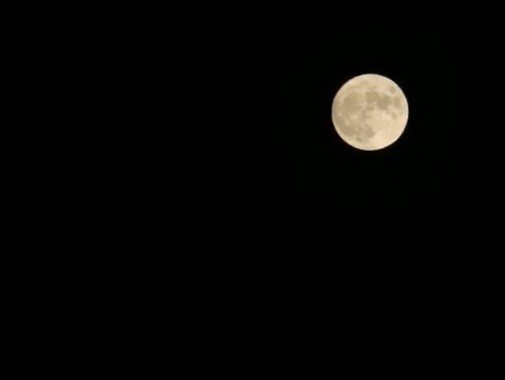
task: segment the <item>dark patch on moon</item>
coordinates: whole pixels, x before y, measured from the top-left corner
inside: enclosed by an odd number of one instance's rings
[[[382,110],[383,110],[387,109],[392,102],[391,97],[387,95],[381,94],[375,91],[370,91],[365,94],[367,101],[367,103],[371,103],[371,104],[375,103]]]
[[[387,109],[392,102],[391,97],[386,95],[380,95],[380,97],[378,101],[377,102],[378,107],[382,110],[383,110]]]
[[[342,109],[343,109],[352,114],[359,110],[360,106],[360,96],[359,94],[355,92],[350,92],[342,101]]]
[[[370,104],[370,105],[378,100],[379,96],[380,95],[376,92],[372,91],[369,91],[365,93],[365,96],[368,104]]]
[[[402,110],[401,97],[399,96],[397,96],[392,99],[393,105],[393,106],[399,110]]]

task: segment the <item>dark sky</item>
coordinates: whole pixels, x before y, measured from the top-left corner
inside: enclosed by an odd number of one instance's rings
[[[501,87],[503,83],[497,37],[497,25],[487,11],[466,8],[455,11],[408,8],[346,11],[339,14],[331,10],[295,10],[292,15],[275,16],[271,25],[270,62],[274,70],[268,77],[272,97],[273,123],[267,125],[275,131],[277,152],[283,152],[276,162],[280,166],[278,176],[274,181],[296,215],[306,213],[317,219],[339,219],[362,225],[429,223],[442,227],[483,223],[479,218],[499,208],[499,152]],[[331,120],[331,102],[337,89],[350,78],[363,73],[378,73],[391,78],[401,86],[407,96],[410,108],[410,116],[406,131],[399,141],[387,149],[375,152],[360,152],[346,145],[335,133]]]
[[[141,82],[152,86],[152,90],[135,94],[147,104],[139,117],[142,125],[154,125],[153,130],[145,129],[145,140],[136,141],[142,153],[128,153],[134,163],[140,155],[152,163],[138,168],[140,178],[154,181],[156,191],[180,194],[171,198],[181,210],[182,224],[191,226],[195,220],[205,229],[213,227],[231,236],[247,235],[242,241],[252,241],[266,229],[274,236],[290,236],[314,226],[336,231],[343,226],[390,229],[411,228],[418,238],[434,227],[440,237],[449,232],[454,236],[487,225],[492,227],[501,211],[501,159],[503,63],[501,52],[499,12],[476,5],[447,10],[407,5],[398,8],[381,4],[371,8],[359,5],[339,9],[337,5],[318,6],[292,4],[284,9],[249,6],[225,7],[217,18],[215,7],[192,14],[185,26],[168,22],[151,23],[153,30],[146,33],[157,38],[139,40],[140,60],[154,68],[142,72]],[[336,91],[350,78],[365,73],[376,73],[389,77],[401,86],[409,101],[409,120],[405,133],[394,145],[382,151],[362,152],[347,145],[337,136],[331,121],[331,104]],[[176,99],[182,105],[174,107],[170,98]]]
[[[17,128],[35,146],[29,159],[31,173],[19,169],[19,176],[30,180],[17,207],[28,205],[29,212],[19,211],[19,218],[34,226],[41,238],[26,231],[19,241],[50,247],[52,261],[36,251],[41,261],[60,273],[86,272],[86,281],[110,299],[93,274],[98,268],[116,293],[126,294],[131,309],[130,292],[155,305],[181,293],[198,327],[209,317],[229,326],[239,320],[237,335],[262,321],[274,332],[264,342],[269,343],[283,325],[292,340],[298,340],[299,327],[318,327],[325,317],[339,330],[348,326],[338,322],[343,313],[354,319],[354,307],[341,307],[343,299],[362,286],[382,304],[385,295],[406,289],[396,303],[403,308],[404,301],[431,285],[446,306],[457,294],[465,305],[478,272],[473,269],[478,258],[484,264],[481,279],[490,279],[489,268],[503,268],[486,260],[500,248],[486,246],[500,240],[476,237],[472,247],[465,242],[481,232],[501,238],[503,151],[503,69],[502,12],[458,4],[457,10],[376,5],[374,9],[359,2],[352,10],[336,1],[324,7],[292,2],[283,9],[243,5],[192,4],[186,19],[176,11],[148,9],[144,18],[135,4],[124,17],[116,7],[105,18],[106,32],[85,16],[80,41],[65,28],[55,28],[54,37],[30,31],[30,40],[40,38],[40,51],[32,52],[25,72],[45,84],[20,88],[39,102],[40,112],[29,107],[20,111],[36,119]],[[409,102],[409,121],[404,135],[390,148],[375,152],[358,151],[342,142],[331,123],[331,104],[336,91],[350,78],[365,73],[385,74],[401,86]],[[293,324],[300,316],[312,314],[315,323]],[[449,284],[444,293],[432,283],[434,276]],[[404,286],[415,271],[419,274],[412,289]],[[469,279],[464,288],[447,273]],[[362,316],[374,316],[382,311],[372,306]],[[221,331],[214,323],[203,323],[204,330]],[[464,256],[470,270],[456,270]],[[274,315],[288,303],[292,304],[280,318]],[[363,297],[354,297],[354,305],[368,304]],[[367,285],[368,273],[375,273],[377,280]],[[410,311],[398,313],[420,314],[416,303]],[[439,308],[428,318],[439,322]],[[388,290],[377,292],[376,286],[388,283]],[[16,150],[13,160],[24,154],[25,148]],[[63,247],[64,259],[52,253]],[[242,324],[242,315],[255,319]],[[487,291],[473,295],[482,300]],[[356,266],[339,265],[351,260]],[[105,13],[93,10],[93,16]]]

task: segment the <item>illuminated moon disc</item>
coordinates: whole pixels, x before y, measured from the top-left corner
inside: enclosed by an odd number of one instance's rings
[[[404,131],[407,123],[409,110],[407,100],[401,88],[389,78],[375,74],[365,74],[353,78],[348,81],[339,89],[334,98],[332,106],[332,121],[339,136],[347,143],[353,147],[361,150],[370,151],[383,149],[397,141]]]

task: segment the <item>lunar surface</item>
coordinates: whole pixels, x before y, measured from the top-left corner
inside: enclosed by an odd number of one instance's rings
[[[346,82],[336,93],[332,106],[332,120],[338,134],[345,142],[354,147],[361,150],[371,151],[385,148],[397,141],[404,131],[408,120],[408,105],[406,97],[398,85],[390,79],[376,74],[365,74],[353,78]]]

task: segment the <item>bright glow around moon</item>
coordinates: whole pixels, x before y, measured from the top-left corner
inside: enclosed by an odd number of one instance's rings
[[[408,118],[408,105],[405,95],[397,84],[390,79],[376,74],[365,74],[353,78],[346,82],[336,93],[332,106],[332,121],[339,136],[348,144],[358,149],[368,151],[379,150],[389,146],[399,139],[405,129]]]

